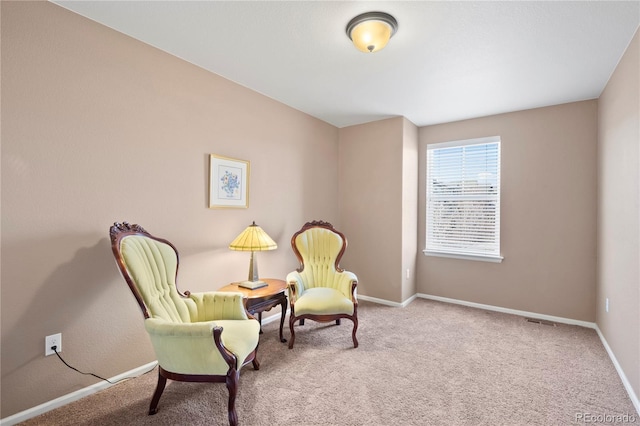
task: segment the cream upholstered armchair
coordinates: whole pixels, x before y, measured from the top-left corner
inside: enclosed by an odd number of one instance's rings
[[[342,318],[350,319],[353,323],[352,336],[354,347],[358,348],[358,341],[356,335],[358,325],[357,312],[357,278],[355,274],[340,268],[339,263],[347,247],[347,241],[344,235],[335,229],[330,223],[321,221],[313,221],[305,224],[291,239],[292,248],[300,263],[300,267],[287,275],[290,306],[290,316],[289,321],[291,336],[289,343],[289,349],[293,348],[295,338],[294,323],[299,320],[302,326],[306,318],[320,322],[336,321],[337,326]]]
[[[144,323],[158,360],[159,370],[157,386],[150,405],[149,414],[155,414],[167,380],[202,382],[225,382],[229,392],[228,413],[230,425],[237,425],[235,405],[240,369],[252,361],[255,370],[260,369],[256,355],[259,339],[260,324],[254,318],[248,315],[244,307],[242,294],[214,292],[180,294],[177,289],[176,282],[179,261],[177,249],[168,241],[152,236],[140,226],[124,222],[114,224],[110,229],[112,249],[117,265],[139,304],[145,319]]]

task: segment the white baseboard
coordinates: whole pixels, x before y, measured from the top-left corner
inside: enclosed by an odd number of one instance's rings
[[[505,313],[514,315],[560,323],[585,327],[595,329],[597,325],[593,322],[590,322],[554,316],[506,308],[455,299],[418,293],[418,297],[432,300],[461,305],[487,310]]]
[[[0,426],[11,426],[65,405],[82,398],[112,386],[114,384],[102,381],[92,385],[31,408],[0,420]],[[116,382],[119,380],[130,377],[136,377],[147,372],[152,369],[157,365],[157,360],[120,374],[109,379],[112,382]]]
[[[386,300],[359,294],[357,297],[359,300],[368,301],[379,304],[395,307],[405,307],[419,296],[415,294],[408,299],[401,303],[399,302],[394,302]]]
[[[466,306],[493,311],[516,315],[525,317],[545,320],[554,322],[581,326],[594,329],[597,333],[615,368],[639,416],[640,414],[640,402],[636,394],[614,354],[596,323],[577,320],[529,312],[470,302],[425,294],[418,294],[417,297],[438,301]]]
[[[264,324],[268,324],[275,321],[279,321],[281,318],[281,314],[282,313],[278,312],[277,313],[267,316],[263,317],[261,322],[264,326]],[[288,314],[290,309],[288,307],[284,315]],[[287,323],[285,322],[284,326],[286,327]]]
[[[625,388],[639,416],[640,416],[640,401],[634,390],[631,385],[626,376],[604,336],[599,328],[596,323],[595,329],[613,364],[620,377]]]

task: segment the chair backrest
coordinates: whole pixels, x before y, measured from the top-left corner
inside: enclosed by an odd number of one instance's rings
[[[292,248],[301,265],[297,270],[303,275],[306,289],[318,286],[333,286],[336,272],[344,272],[338,265],[347,247],[347,240],[345,236],[334,228],[330,223],[321,221],[308,222],[297,232],[293,236],[291,240]]]
[[[145,318],[159,318],[174,322],[190,322],[189,311],[177,289],[176,282],[179,262],[178,253],[175,247],[169,241],[151,236],[146,230],[137,224],[131,225],[127,222],[117,223],[110,227],[110,235],[113,253],[117,264],[124,278],[134,295],[142,311]]]

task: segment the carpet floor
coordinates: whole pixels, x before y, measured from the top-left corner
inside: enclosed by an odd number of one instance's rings
[[[258,353],[261,369],[255,372],[250,365],[242,369],[236,406],[240,425],[360,425],[365,426],[410,425],[562,425],[591,423],[610,424],[640,424],[640,419],[595,330],[562,324],[550,325],[528,322],[522,317],[417,298],[404,309],[360,301],[359,311],[358,348],[353,348],[351,337],[352,322],[344,319],[340,326],[309,321],[303,326],[296,326],[296,342],[292,350],[278,340],[278,322],[265,324]],[[20,425],[227,425],[227,395],[225,384],[169,382],[159,403],[159,412],[153,416],[146,415],[157,378],[157,370],[119,384],[26,421]],[[285,322],[285,338],[290,335]]]

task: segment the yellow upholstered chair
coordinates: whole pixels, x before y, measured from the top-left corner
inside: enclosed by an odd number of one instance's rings
[[[157,386],[150,405],[149,414],[155,414],[167,380],[202,382],[225,382],[229,392],[228,413],[230,425],[237,425],[235,405],[240,369],[251,361],[255,369],[260,369],[256,354],[259,341],[260,325],[256,319],[248,315],[244,307],[242,294],[216,292],[194,293],[186,292],[182,294],[177,290],[176,281],[179,262],[177,249],[169,242],[152,236],[140,226],[124,223],[114,223],[110,230],[112,249],[117,265],[139,304],[145,318],[144,323],[159,363],[159,372]]]
[[[313,221],[305,224],[291,239],[292,248],[300,263],[300,267],[295,271],[288,274],[287,278],[290,306],[290,316],[289,321],[291,336],[289,343],[289,350],[293,347],[295,339],[294,323],[300,319],[300,325],[304,324],[305,318],[320,322],[336,321],[337,326],[342,318],[350,319],[353,323],[352,336],[354,347],[358,347],[356,333],[358,325],[357,312],[357,278],[355,274],[340,268],[339,262],[347,247],[347,241],[344,235],[338,231],[329,223],[321,221]]]

